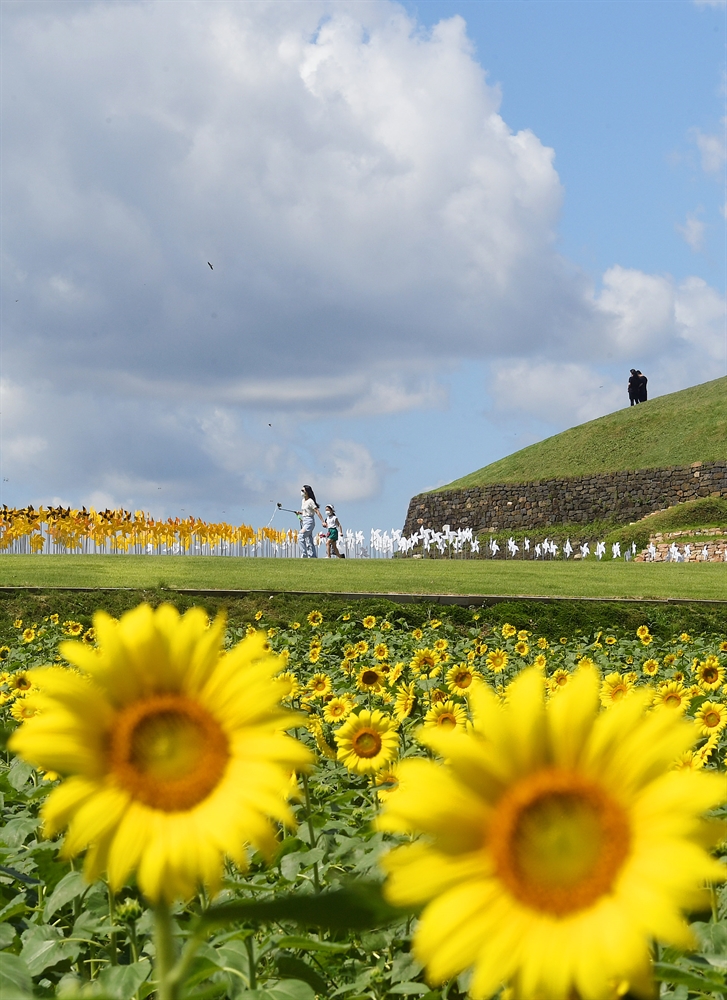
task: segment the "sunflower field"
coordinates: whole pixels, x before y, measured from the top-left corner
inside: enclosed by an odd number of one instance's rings
[[[172,606],[140,606],[116,619],[99,611],[90,626],[52,614],[38,621],[15,620],[14,638],[0,648],[0,702],[5,743],[0,780],[0,995],[5,1000],[36,998],[281,1000],[499,997],[503,1000],[615,1000],[620,997],[722,998],[727,990],[727,778],[727,636],[710,634],[655,635],[644,625],[631,634],[544,635],[473,612],[468,623],[429,619],[418,627],[351,608],[334,617],[315,610],[281,628],[258,611],[248,625],[230,626],[195,607],[181,615]]]

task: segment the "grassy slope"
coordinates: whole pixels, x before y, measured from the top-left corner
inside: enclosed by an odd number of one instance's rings
[[[727,376],[710,382],[651,400],[647,403],[624,409],[570,429],[519,451],[438,489],[436,492],[494,483],[515,483],[604,472],[664,467],[727,458]]]
[[[501,594],[538,596],[727,599],[727,565],[718,563],[692,564],[639,564],[620,562],[554,563],[427,560],[386,560],[310,561],[213,557],[65,556],[31,556],[1,555],[0,560],[0,586],[73,587],[187,588],[237,590],[310,591],[322,593]]]

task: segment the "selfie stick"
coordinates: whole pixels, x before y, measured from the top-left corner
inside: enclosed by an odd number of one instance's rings
[[[299,517],[300,517],[299,513],[297,511],[285,508],[283,508],[281,504],[278,502],[276,507],[280,510],[292,513]]]

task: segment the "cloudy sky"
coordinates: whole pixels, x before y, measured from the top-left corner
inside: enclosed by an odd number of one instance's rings
[[[485,0],[243,2],[3,1],[2,14],[2,294],[0,324],[2,503],[90,503],[264,525],[278,500],[293,507],[302,481],[313,485],[321,502],[335,502],[344,527],[402,526],[410,495],[453,479],[536,440],[624,405],[629,367],[645,370],[654,396],[727,374],[725,298],[725,6],[720,2]]]

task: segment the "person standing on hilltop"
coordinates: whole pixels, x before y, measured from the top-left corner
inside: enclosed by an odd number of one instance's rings
[[[639,370],[635,373],[638,377],[638,397],[637,402],[641,403],[647,401],[647,386],[648,378]]]
[[[634,369],[630,369],[631,373],[628,382],[628,394],[631,406],[636,405],[639,401],[639,377],[637,371]]]

